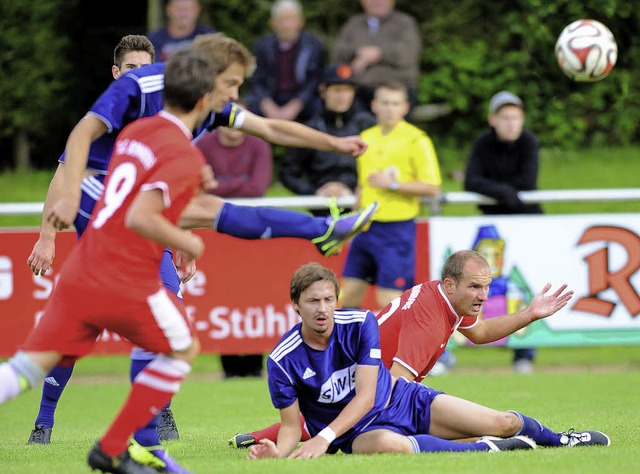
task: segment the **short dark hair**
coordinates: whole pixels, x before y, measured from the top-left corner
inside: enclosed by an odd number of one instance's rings
[[[472,250],[460,250],[450,255],[446,260],[441,273],[441,280],[443,281],[447,278],[452,278],[455,282],[459,282],[463,275],[466,262],[471,259],[476,259],[482,261],[488,266],[488,263],[484,257],[478,253]]]
[[[123,59],[126,54],[133,51],[139,51],[149,53],[152,62],[155,62],[155,48],[149,39],[143,35],[127,35],[122,37],[114,49],[113,64],[119,68],[121,68]]]
[[[163,94],[165,104],[179,109],[185,112],[193,110],[200,99],[207,93],[213,90],[216,76],[218,72],[216,68],[205,54],[187,47],[172,54],[166,64],[164,75],[164,89]]]
[[[302,293],[314,283],[318,281],[330,281],[334,286],[337,299],[339,292],[339,283],[335,273],[331,270],[315,262],[310,262],[300,267],[293,275],[290,286],[290,300],[297,304]]]

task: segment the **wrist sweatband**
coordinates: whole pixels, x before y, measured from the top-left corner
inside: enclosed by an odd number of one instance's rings
[[[317,436],[319,436],[326,440],[330,445],[336,438],[336,433],[328,426],[319,432]]]

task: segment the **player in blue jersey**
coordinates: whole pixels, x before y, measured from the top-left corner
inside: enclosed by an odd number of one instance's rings
[[[54,417],[58,402],[72,374],[76,359],[72,357],[65,357],[62,362],[48,373],[44,383],[39,411],[28,441],[29,444],[49,444],[54,423]],[[108,160],[105,164],[101,158],[111,147],[104,141],[97,141],[91,148],[91,161],[81,185],[82,191],[80,208],[74,221],[74,225],[78,238],[83,236],[97,200],[102,193]],[[149,451],[154,457],[150,456],[136,444],[133,449],[138,458],[145,458],[165,472],[183,472],[182,468],[161,448],[158,427],[161,419],[167,426],[175,425],[168,403],[160,416],[135,433],[134,440]],[[115,80],[133,69],[154,63],[154,47],[145,35],[128,35],[123,37],[114,49],[114,64],[112,68],[112,74]],[[28,260],[29,265],[34,265],[50,251],[53,258],[53,247],[55,236],[55,228],[43,219],[40,236]],[[179,296],[180,288],[180,279],[175,271],[168,271],[172,266],[172,252],[167,248],[163,256],[165,263],[161,271],[162,280],[168,289]],[[130,377],[132,381],[156,355],[135,347],[131,353],[131,364]],[[50,185],[49,194],[56,197],[62,192],[59,188],[65,156],[63,153],[59,165]],[[195,268],[187,270],[184,280],[190,278],[195,270]]]
[[[43,275],[53,262],[55,230],[67,227],[73,222],[81,229],[83,220],[88,219],[101,189],[115,138],[123,127],[137,118],[153,115],[162,108],[163,78],[164,64],[150,64],[127,74],[111,84],[71,133],[63,156],[46,198],[41,237],[27,263],[36,275]],[[236,127],[282,145],[311,146],[358,155],[367,147],[359,137],[336,138],[293,122],[265,119],[242,110],[231,101],[238,99],[238,89],[253,66],[253,59],[248,51],[236,41],[219,34],[200,36],[192,46],[212,56],[221,73],[217,76],[213,110],[217,111],[201,124],[196,133],[222,125]],[[247,239],[271,237],[297,237],[312,240],[323,254],[330,255],[337,253],[346,241],[362,229],[375,210],[374,205],[358,213],[327,218],[315,218],[304,213],[275,209],[235,206],[211,195],[205,195],[184,211],[185,227],[212,227],[221,232]],[[159,268],[164,282],[177,293],[180,281],[169,252]],[[183,280],[190,277],[195,270],[194,264],[177,254],[175,263],[186,270]],[[150,360],[142,357],[139,364],[132,364],[132,378]],[[60,393],[66,383],[57,381]],[[67,381],[72,372],[67,368]]]
[[[381,349],[377,320],[371,311],[336,309],[340,284],[332,271],[316,263],[310,263],[297,270],[291,281],[290,296],[293,307],[300,316],[301,322],[284,335],[267,360],[268,382],[273,405],[280,411],[282,425],[276,443],[266,438],[249,448],[249,459],[278,457],[311,458],[339,451],[366,454],[385,452],[413,453],[447,451],[495,451],[536,448],[536,444],[546,446],[564,446],[573,439],[567,434],[553,432],[534,419],[516,412],[501,412],[444,393],[404,378],[395,379],[381,361]],[[304,416],[311,438],[298,447],[301,435],[300,414]],[[583,432],[584,436],[602,438],[600,443],[583,444],[610,444],[607,436],[599,432]],[[480,437],[488,431],[489,426],[502,437]]]

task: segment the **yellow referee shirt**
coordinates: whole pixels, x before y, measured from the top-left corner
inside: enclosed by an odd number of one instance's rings
[[[399,182],[406,182],[419,180],[429,184],[441,186],[441,176],[437,156],[431,140],[424,131],[403,120],[388,135],[383,135],[380,126],[374,126],[362,132],[361,136],[368,145],[366,152],[357,159],[358,183],[361,189],[360,203],[363,208],[374,201],[378,201],[378,208],[373,217],[373,221],[386,222],[410,220],[416,218],[420,214],[421,197],[409,195],[391,190],[371,187],[367,182],[367,178],[370,173],[383,170],[389,173]]]

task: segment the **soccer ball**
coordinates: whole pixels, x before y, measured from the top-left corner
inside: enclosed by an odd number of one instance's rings
[[[557,40],[555,48],[556,59],[560,68],[565,75],[574,81],[583,82],[593,82],[605,78],[614,68],[617,58],[617,45],[613,33],[603,24],[593,19],[582,19],[573,22],[564,28]]]

